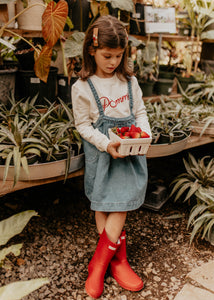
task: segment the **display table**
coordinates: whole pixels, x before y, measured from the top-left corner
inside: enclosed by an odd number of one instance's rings
[[[0,181],[0,196],[6,195],[6,194],[20,190],[36,186],[43,185],[59,181],[63,181],[65,178],[64,174],[63,176],[59,176],[47,179],[36,180],[30,181],[19,181],[13,188],[13,180],[6,181],[4,184],[3,181]],[[205,136],[205,135],[201,137],[198,135],[192,135],[188,140],[184,150],[203,145],[207,144],[212,143],[214,142],[214,137],[209,136]],[[84,175],[84,168],[82,168],[69,174],[68,175],[68,179]],[[151,156],[148,158],[150,159],[153,157]]]

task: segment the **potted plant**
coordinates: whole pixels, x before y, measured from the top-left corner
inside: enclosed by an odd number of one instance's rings
[[[28,159],[32,154],[37,156],[39,164],[37,164],[39,169],[42,169],[41,164],[46,164],[52,160],[59,161],[58,155],[64,152],[66,156],[56,173],[64,173],[66,179],[68,172],[72,172],[74,168],[78,169],[82,164],[83,156],[81,150],[82,142],[79,134],[75,128],[72,111],[67,105],[60,100],[60,105],[47,101],[47,106],[39,106],[35,105],[36,95],[31,101],[29,100],[16,102],[14,98],[10,102],[11,107],[7,107],[3,104],[0,105],[0,118],[2,122],[0,125],[0,156],[3,160],[0,169],[1,178],[5,181],[9,175],[9,179],[13,175],[14,186],[20,178],[33,178],[30,170],[34,169],[35,178],[38,178],[38,173],[34,165],[31,167]],[[52,176],[54,169],[50,175],[49,168],[45,176]],[[42,178],[42,173],[39,171],[39,178]],[[74,154],[74,158],[70,157]],[[2,170],[5,173],[2,175]]]
[[[191,206],[194,205],[190,211],[188,223],[188,227],[192,227],[190,242],[192,242],[194,238],[199,237],[204,238],[209,241],[213,246],[214,242],[214,212],[213,208],[214,182],[213,177],[214,163],[214,159],[206,156],[201,159],[197,161],[193,155],[189,153],[188,160],[183,159],[184,164],[186,169],[186,173],[183,173],[175,178],[171,183],[172,189],[169,197],[174,197],[174,201],[178,201],[178,199],[182,199],[182,201],[186,202],[188,201]]]
[[[46,146],[41,139],[33,135],[36,129],[53,109],[52,105],[49,110],[38,120],[31,118],[31,120],[24,119],[18,112],[11,118],[9,123],[4,125],[0,123],[0,141],[3,145],[0,155],[5,161],[5,169],[4,176],[3,180],[5,181],[7,178],[9,166],[13,165],[15,170],[14,175],[14,185],[16,184],[19,178],[21,165],[28,176],[29,174],[29,170],[28,165],[30,164],[30,160],[34,156],[38,157],[41,156],[41,152],[47,152]]]
[[[156,80],[156,71],[157,73],[155,59],[156,58],[157,50],[156,43],[152,41],[146,43],[145,47],[141,45],[140,44],[137,48],[136,63],[135,68],[136,72],[136,76],[143,93],[143,96],[146,97],[151,96],[153,92],[153,88]]]
[[[213,11],[214,7],[214,2],[205,0],[199,1],[192,1],[184,0],[181,2],[181,6],[188,12],[189,19],[190,21],[189,25],[191,26],[191,44],[187,47],[187,51],[189,52],[187,60],[188,62],[186,72],[181,74],[178,74],[177,77],[184,91],[188,86],[188,85],[195,81],[194,73],[195,75],[198,70],[198,64],[200,60],[201,48],[201,40],[205,38],[206,36],[205,32],[204,32],[209,25],[214,23],[214,15]],[[196,41],[194,40],[196,35]]]
[[[2,37],[4,32],[11,34],[15,36],[18,36],[28,44],[34,49],[36,58],[34,68],[35,73],[38,78],[46,83],[47,81],[50,68],[52,55],[52,51],[54,46],[58,40],[64,28],[66,21],[68,13],[68,6],[66,1],[60,0],[57,4],[53,1],[50,1],[46,7],[45,4],[42,4],[45,8],[44,12],[42,16],[42,33],[45,43],[41,50],[37,47],[21,36],[6,27],[16,18],[20,15],[28,11],[32,6],[41,5],[36,3],[28,6],[13,18],[6,23],[0,30],[0,38]]]
[[[64,41],[61,40],[62,57],[64,74],[59,74],[57,75],[58,85],[58,97],[64,101],[66,103],[71,103],[71,89],[72,85],[78,78],[78,77],[77,73],[80,71],[82,62],[82,50],[85,33],[83,32],[75,31]]]

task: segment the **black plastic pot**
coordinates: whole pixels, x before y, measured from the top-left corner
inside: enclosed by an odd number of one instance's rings
[[[179,141],[185,138],[186,136],[186,134],[181,132],[173,132],[173,136],[171,141],[170,138],[169,134],[167,134],[161,133],[157,143],[160,144],[171,144],[171,143]]]
[[[154,81],[140,82],[139,80],[139,84],[143,93],[143,97],[149,97],[153,95],[153,90],[155,82]]]
[[[158,81],[156,81],[155,85],[154,90],[157,95],[169,95],[171,93],[173,84],[173,80],[171,79],[159,78]]]
[[[70,79],[70,83],[69,84],[69,79],[68,77],[63,75],[64,74],[58,74],[57,77],[58,95],[58,97],[66,103],[71,104],[71,88],[73,84],[74,83],[75,83],[78,78],[79,77],[73,77]]]
[[[34,60],[34,49],[32,48],[24,50],[17,50],[15,53],[15,55],[19,62],[19,68],[22,70],[33,70],[34,68],[35,61]]]
[[[176,75],[177,79],[179,82],[181,86],[184,91],[187,89],[190,84],[195,83],[195,81],[196,81],[194,76],[187,77],[183,77],[180,75]],[[181,91],[179,85],[178,86],[178,92],[181,93]]]
[[[175,77],[177,75],[173,72],[167,71],[162,71],[160,70],[158,78],[167,79],[171,79],[172,81]]]
[[[45,102],[44,98],[47,98],[50,102],[54,102],[56,100],[56,96],[57,76],[58,68],[52,67],[51,66],[48,78],[47,83],[45,83],[38,78],[32,70],[19,70],[17,74],[17,79],[16,92],[18,99],[29,97],[33,98],[32,97],[38,94],[37,103],[38,104],[44,104]]]

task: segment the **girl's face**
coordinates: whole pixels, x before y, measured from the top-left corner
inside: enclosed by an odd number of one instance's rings
[[[114,72],[118,66],[119,66],[123,56],[124,51],[125,50],[119,47],[117,48],[109,48],[105,47],[107,48],[97,49],[98,50],[92,52],[91,55],[94,56],[95,61],[97,66],[95,74],[99,77],[105,78],[109,78],[113,76]]]

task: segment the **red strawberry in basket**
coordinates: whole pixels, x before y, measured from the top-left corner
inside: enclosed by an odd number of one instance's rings
[[[133,138],[140,138],[140,133],[138,132],[130,132],[130,137]]]
[[[136,130],[136,128],[134,124],[132,124],[130,130],[128,131],[133,132],[137,131]]]
[[[130,137],[130,133],[131,132],[127,131],[125,133],[124,131],[124,136],[129,137]]]
[[[129,127],[122,127],[120,130],[120,131],[123,135],[124,133],[129,131]]]
[[[149,138],[150,137],[145,131],[141,131],[140,136],[142,138]]]

